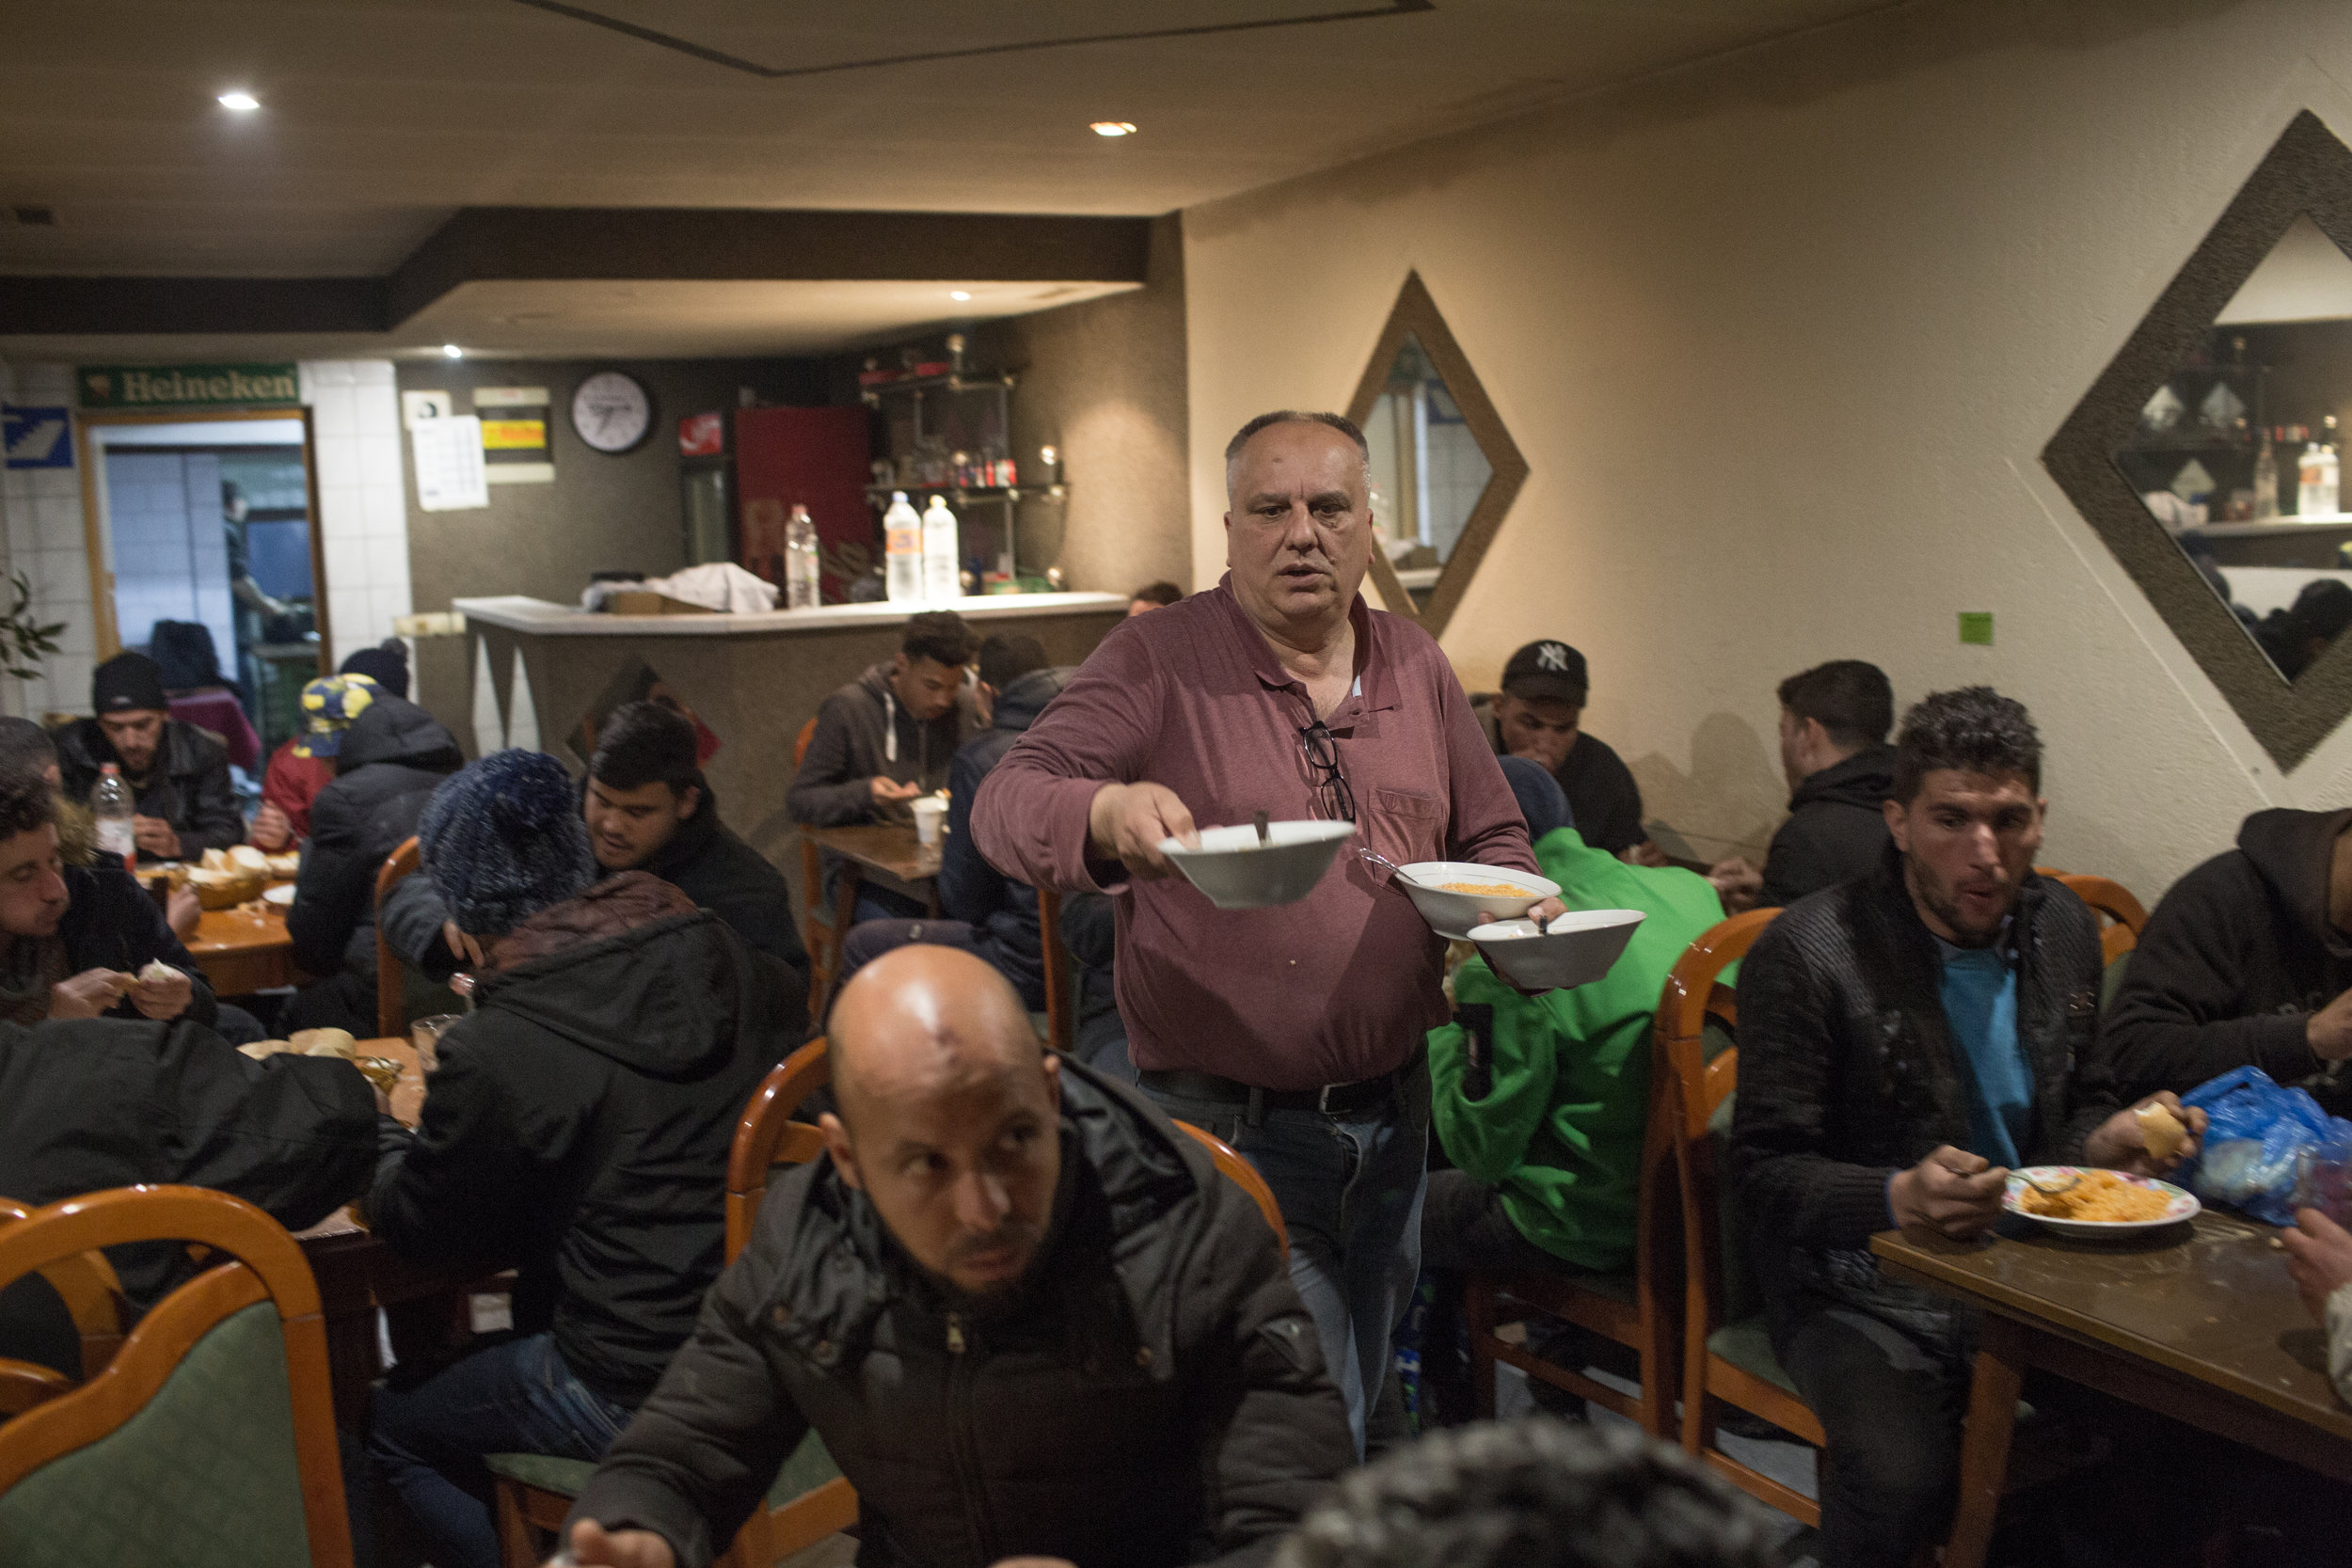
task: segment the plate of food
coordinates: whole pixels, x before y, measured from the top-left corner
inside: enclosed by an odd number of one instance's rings
[[[2103,1169],[2067,1165],[2046,1165],[2019,1168],[2009,1173],[2003,1208],[2062,1234],[2082,1237],[2110,1237],[2135,1234],[2186,1221],[2201,1211],[2199,1199],[2187,1191],[2165,1181]]]
[[[1562,892],[1557,882],[1534,874],[1475,863],[1414,863],[1401,867],[1398,881],[1435,933],[1451,940],[1467,940],[1472,927],[1520,916],[1546,898],[1557,896]]]

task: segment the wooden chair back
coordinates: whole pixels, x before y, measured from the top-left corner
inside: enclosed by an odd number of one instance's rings
[[[267,1448],[267,1433],[251,1428],[252,1415],[221,1406],[224,1387],[266,1400],[273,1386],[284,1388],[294,1473],[280,1491],[260,1477],[257,1497],[293,1497],[300,1522],[240,1516],[251,1533],[238,1542],[239,1560],[262,1568],[351,1568],[352,1549],[334,1423],[326,1335],[318,1289],[296,1242],[262,1212],[227,1194],[191,1187],[162,1185],[111,1190],[56,1203],[0,1227],[0,1287],[53,1263],[110,1245],[158,1240],[200,1244],[225,1259],[167,1294],[130,1333],[104,1370],[0,1426],[0,1560],[16,1560],[24,1543],[12,1538],[22,1528],[56,1534],[61,1510],[104,1509],[167,1518],[196,1511],[173,1500],[175,1464],[191,1486],[213,1486],[213,1473],[182,1462],[181,1446],[211,1440],[255,1454]],[[228,1358],[257,1356],[250,1335],[257,1321],[275,1326],[278,1354],[246,1365]],[[200,1355],[210,1392],[173,1386],[185,1363]],[[167,1434],[142,1418],[153,1404],[168,1403],[172,1425]],[[119,1492],[98,1496],[111,1458],[124,1470]],[[62,1471],[47,1471],[52,1463],[78,1453],[84,1462]],[[266,1305],[270,1311],[256,1321],[247,1309]]]
[[[103,1253],[94,1250],[40,1265],[36,1271],[62,1301],[79,1339],[82,1381],[95,1376],[110,1363],[124,1338],[124,1323],[131,1314],[113,1269]],[[77,1385],[76,1381],[52,1370],[0,1357],[0,1417],[17,1414]],[[0,1197],[0,1224],[29,1218],[35,1210],[15,1200]]]
[[[1217,1171],[1242,1188],[1257,1205],[1269,1225],[1285,1258],[1289,1255],[1287,1229],[1276,1199],[1263,1177],[1232,1147],[1201,1127],[1177,1119],[1172,1124],[1206,1148]]]
[[[1054,889],[1043,887],[1037,889],[1049,1043],[1055,1051],[1068,1053],[1074,1043],[1075,997],[1073,991],[1073,963],[1059,934],[1060,895]]]
[[[1819,1447],[1824,1440],[1819,1421],[1802,1401],[1768,1379],[1715,1353],[1709,1339],[1726,1325],[1723,1176],[1710,1120],[1738,1085],[1736,1045],[1708,1060],[1705,1035],[1710,1021],[1728,1029],[1737,1027],[1737,993],[1719,980],[1724,970],[1740,958],[1781,911],[1772,907],[1744,912],[1714,927],[1685,951],[1663,985],[1656,1029],[1657,1069],[1667,1081],[1673,1100],[1668,1117],[1680,1204],[1684,1251],[1682,1442],[1693,1455],[1759,1499],[1811,1525],[1819,1526],[1819,1503],[1725,1454],[1715,1443],[1716,1407],[1724,1402],[1750,1412]]]
[[[808,1095],[830,1083],[830,1065],[825,1038],[819,1036],[799,1048],[763,1079],[739,1118],[730,1149],[725,1204],[724,1259],[730,1263],[750,1243],[771,1172],[778,1164],[797,1165],[816,1159],[825,1149],[821,1133],[814,1125],[790,1119]]]
[[[379,868],[375,880],[373,897],[375,942],[377,965],[377,1037],[401,1037],[406,1035],[404,968],[395,955],[385,934],[382,911],[386,898],[395,884],[421,869],[420,839],[412,835],[393,850]]]
[[[818,916],[823,904],[822,859],[817,846],[803,835],[801,841],[802,865],[802,897],[804,943],[810,961],[809,1012],[812,1019],[822,1021],[831,990],[838,976],[838,941],[844,934]],[[796,738],[793,754],[796,776],[816,733],[818,721],[813,717],[804,723]]]
[[[2056,879],[2074,893],[2102,919],[2102,963],[2112,963],[2119,956],[2136,949],[2137,938],[2148,919],[2144,907],[2129,890],[2108,878],[2086,874],[2058,873]]]

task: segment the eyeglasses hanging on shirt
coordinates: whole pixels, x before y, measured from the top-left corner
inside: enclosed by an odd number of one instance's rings
[[[1318,719],[1299,731],[1302,748],[1312,779],[1318,811],[1331,820],[1354,822],[1358,819],[1357,802],[1340,760],[1335,737],[1322,720]]]

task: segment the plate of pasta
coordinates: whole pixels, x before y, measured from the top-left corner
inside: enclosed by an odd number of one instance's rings
[[[2201,1211],[2196,1196],[2166,1181],[2103,1169],[2064,1165],[2044,1165],[2013,1170],[2009,1174],[2002,1207],[2062,1234],[2088,1237],[2109,1237],[2137,1233],[2186,1221]],[[2029,1176],[2045,1187],[2064,1187],[2060,1192],[2041,1191],[2027,1180]]]

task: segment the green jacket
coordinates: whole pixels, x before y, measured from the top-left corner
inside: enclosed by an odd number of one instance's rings
[[[1526,997],[1499,981],[1482,958],[1467,961],[1455,976],[1456,1020],[1428,1036],[1435,1125],[1448,1155],[1460,1169],[1499,1189],[1505,1215],[1528,1241],[1579,1268],[1606,1273],[1629,1268],[1634,1259],[1638,1173],[1652,1058],[1651,1029],[1665,976],[1691,942],[1724,917],[1718,895],[1705,879],[1688,870],[1635,867],[1584,844],[1573,829],[1547,834],[1534,847],[1543,874],[1563,885],[1563,901],[1573,910],[1632,909],[1647,915],[1610,974],[1590,985]],[[1466,1029],[1487,1041],[1491,1083],[1475,1084],[1465,1044]]]

